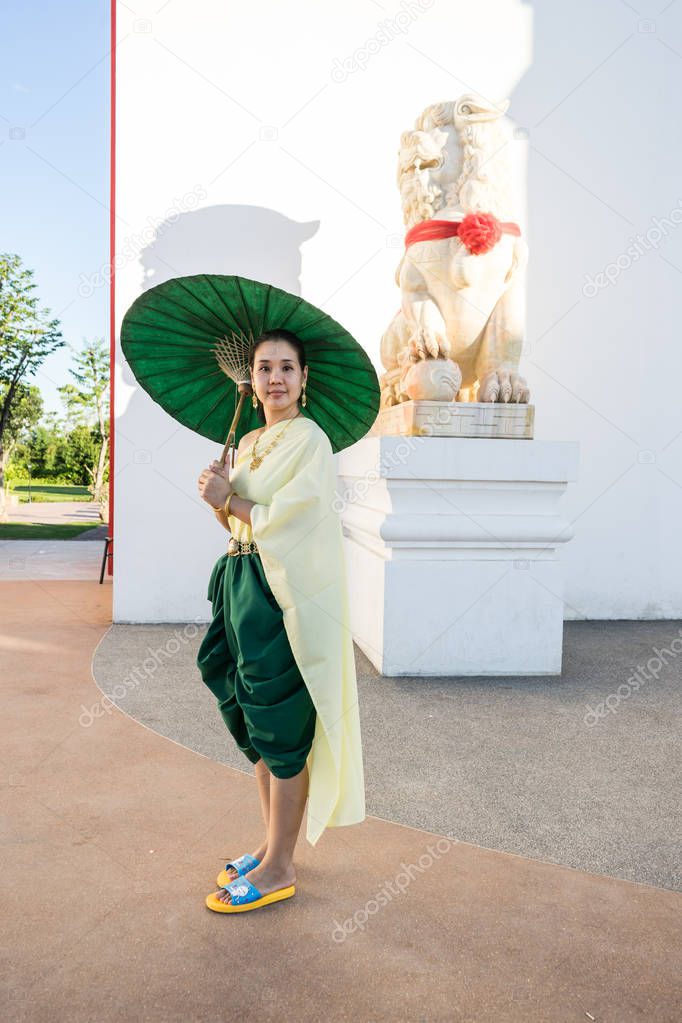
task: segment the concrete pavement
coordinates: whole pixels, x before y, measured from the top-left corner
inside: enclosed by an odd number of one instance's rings
[[[297,848],[297,895],[289,901],[238,916],[212,915],[203,902],[224,860],[254,847],[261,835],[260,812],[253,777],[160,735],[105,700],[91,677],[91,656],[110,627],[111,582],[40,579],[0,583],[3,707],[3,887],[4,891],[3,1018],[10,1020],[283,1021],[509,1021],[671,1021],[679,1019],[679,895],[674,892],[495,850],[373,817],[354,827],[329,829],[314,849],[302,837]],[[384,746],[387,760],[407,755],[389,739]]]
[[[31,502],[18,502],[8,507],[9,521],[14,522],[39,523],[49,524],[82,522],[84,526],[95,522],[100,524],[99,506],[93,502],[77,501],[47,502],[33,501]]]

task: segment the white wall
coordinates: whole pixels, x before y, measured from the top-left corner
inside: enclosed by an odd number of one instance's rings
[[[579,441],[581,449],[580,480],[569,488],[563,509],[574,524],[575,538],[560,550],[565,570],[566,618],[670,618],[682,615],[682,554],[677,534],[682,512],[682,425],[678,381],[682,375],[682,353],[677,326],[682,267],[682,137],[672,100],[682,87],[682,6],[642,3],[608,3],[572,2],[534,5],[533,63],[513,95],[510,113],[529,130],[529,200],[528,353],[525,363],[536,408],[537,438]],[[656,222],[672,215],[676,218],[656,241]],[[589,285],[607,270],[614,283]]]
[[[672,7],[652,32],[638,32],[637,15],[626,5],[528,5],[509,0],[452,4],[441,0],[396,3],[236,2],[174,0],[164,6],[136,1],[134,8],[118,4],[117,89],[117,336],[125,310],[143,289],[172,277],[200,272],[244,274],[299,293],[345,324],[365,347],[380,373],[379,340],[399,301],[393,277],[402,244],[403,226],[395,175],[399,136],[428,103],[455,98],[472,87],[495,100],[511,97],[510,117],[529,131],[529,350],[523,366],[531,384],[539,439],[578,439],[582,449],[581,479],[569,491],[565,507],[577,534],[563,552],[568,617],[660,617],[680,614],[679,556],[671,534],[680,499],[682,437],[670,442],[679,428],[673,298],[682,261],[676,230],[591,299],[581,292],[586,274],[596,274],[627,249],[629,239],[680,204],[675,177],[680,135],[666,107],[682,65],[662,41],[682,52],[679,14]],[[198,474],[220,448],[177,424],[139,388],[119,351],[116,374],[114,621],[183,621],[208,617],[206,579],[227,537],[195,490]]]

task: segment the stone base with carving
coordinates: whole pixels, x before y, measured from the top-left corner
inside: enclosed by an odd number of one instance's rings
[[[381,410],[367,436],[423,436],[533,439],[535,405],[518,403],[452,402],[435,401],[421,399],[405,401]]]
[[[368,436],[338,454],[338,509],[343,525],[353,638],[380,673],[390,676],[486,676],[560,674],[564,611],[562,571],[557,549],[574,535],[559,506],[568,481],[577,479],[578,443],[457,438]]]

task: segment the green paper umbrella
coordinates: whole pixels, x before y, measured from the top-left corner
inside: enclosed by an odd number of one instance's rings
[[[170,279],[142,293],[127,310],[121,326],[121,349],[142,388],[172,417],[198,434],[224,444],[222,463],[244,434],[262,424],[247,398],[252,394],[248,361],[249,344],[266,330],[285,328],[295,333],[304,344],[308,366],[307,403],[300,413],[314,419],[329,437],[334,453],[362,439],[374,423],[379,410],[380,386],[372,363],[360,344],[333,318],[302,298],[268,284],[235,275],[201,274]]]

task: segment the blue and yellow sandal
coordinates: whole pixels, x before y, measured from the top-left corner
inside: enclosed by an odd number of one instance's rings
[[[227,871],[229,867],[233,867],[237,872],[240,877],[249,872],[259,865],[260,861],[256,858],[249,854],[245,854],[232,861],[228,862],[218,876],[216,884],[220,887],[225,887],[232,881],[238,879],[232,877]]]
[[[245,877],[240,877],[223,886],[231,894],[231,903],[226,903],[217,898],[217,893],[211,893],[205,898],[206,906],[213,911],[227,913],[234,913],[252,910],[290,897],[295,894],[295,885],[293,884],[264,895]]]

